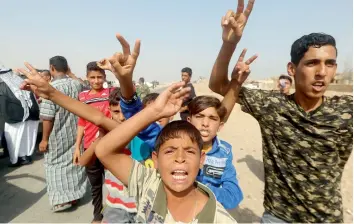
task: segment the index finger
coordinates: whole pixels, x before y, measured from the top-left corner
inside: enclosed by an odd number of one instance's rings
[[[248,18],[252,11],[254,4],[255,0],[249,0],[245,11],[244,14],[246,18]]]
[[[116,37],[120,43],[122,47],[123,53],[123,54],[128,55],[132,54],[130,52],[130,46],[128,42],[126,41],[124,37],[119,34],[116,34]]]
[[[243,51],[241,53],[239,57],[238,62],[242,62],[244,59],[245,55],[247,51],[246,47],[244,50],[243,48]]]
[[[244,0],[238,0],[238,4],[236,12],[235,18],[237,18],[243,13],[244,9]]]
[[[254,60],[258,58],[258,55],[256,54],[254,55],[245,62],[246,65],[250,65]]]

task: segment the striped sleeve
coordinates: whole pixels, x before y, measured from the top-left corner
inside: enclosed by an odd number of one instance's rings
[[[40,105],[40,118],[44,120],[53,120],[55,116],[56,108],[56,106],[52,101],[44,99],[43,100]]]

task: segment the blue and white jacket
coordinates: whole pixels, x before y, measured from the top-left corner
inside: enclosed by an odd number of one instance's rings
[[[243,199],[243,194],[236,177],[236,169],[232,163],[233,159],[232,151],[232,147],[230,144],[215,137],[213,141],[212,149],[207,153],[204,164],[203,169],[201,169],[196,179],[207,186],[212,190],[215,195],[217,200],[227,209],[232,209],[238,206]]]
[[[147,159],[147,155],[151,156],[151,154],[155,146],[156,139],[162,128],[158,123],[154,122],[147,127],[138,134],[137,136],[147,144],[151,148],[151,152],[141,155],[141,160],[145,160]],[[142,110],[143,106],[141,101],[139,97],[135,94],[133,98],[129,103],[127,102],[122,98],[121,97],[120,104],[123,114],[126,119],[130,118]]]

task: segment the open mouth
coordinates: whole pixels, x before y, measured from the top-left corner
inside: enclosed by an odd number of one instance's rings
[[[206,137],[209,136],[209,131],[205,130],[201,130],[200,133],[202,137]]]
[[[183,170],[175,170],[171,172],[173,179],[177,181],[183,181],[187,178],[188,174],[189,173]]]
[[[316,82],[312,84],[313,89],[316,91],[322,91],[325,86],[324,82]]]

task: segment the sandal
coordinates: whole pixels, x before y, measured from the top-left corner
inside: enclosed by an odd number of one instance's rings
[[[77,204],[78,202],[78,200],[74,200],[74,201],[69,202],[53,206],[53,210],[54,212],[58,212],[66,210],[72,207],[72,206]]]

